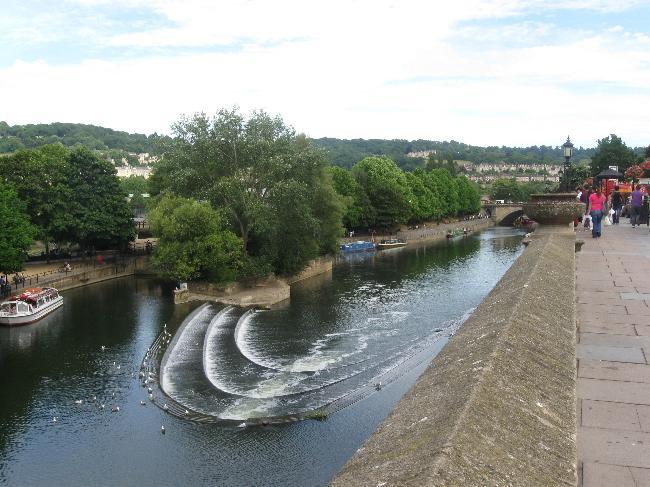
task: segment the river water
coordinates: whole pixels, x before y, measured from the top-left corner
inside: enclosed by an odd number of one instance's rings
[[[170,286],[152,279],[125,278],[64,292],[65,306],[38,323],[24,327],[0,329],[0,485],[325,485],[377,426],[457,328],[502,276],[522,250],[521,233],[512,229],[494,228],[465,238],[339,259],[331,273],[293,285],[290,304],[259,313],[198,303],[174,306]],[[201,424],[167,413],[152,403],[137,377],[142,359],[164,328],[172,335],[159,377],[170,402],[215,421]],[[314,410],[326,412],[328,419],[251,426],[251,419],[297,417]]]

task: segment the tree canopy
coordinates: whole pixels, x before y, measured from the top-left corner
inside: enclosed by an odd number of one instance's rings
[[[252,268],[273,270],[279,273],[290,273],[300,271],[311,258],[335,249],[338,236],[342,233],[341,218],[344,209],[341,199],[333,189],[330,175],[326,172],[327,162],[322,152],[314,149],[304,136],[298,135],[279,118],[271,116],[262,111],[254,112],[247,118],[236,109],[219,111],[213,118],[200,113],[180,120],[173,126],[175,137],[165,148],[165,155],[154,171],[151,187],[154,192],[170,192],[186,197],[210,202],[213,208],[224,212],[232,228],[241,240],[242,250]]]
[[[127,156],[125,152],[159,154],[160,146],[168,137],[155,134],[149,135],[129,133],[92,125],[69,123],[32,124],[11,126],[4,122],[0,121],[0,153],[9,153],[22,149],[36,148],[48,144],[59,143],[68,147],[83,146],[89,149],[105,151],[117,150],[120,158]]]
[[[618,166],[618,171],[623,173],[635,162],[636,156],[634,150],[626,146],[622,139],[614,134],[602,139],[598,140],[598,144],[595,152],[592,157],[591,164],[591,172],[594,177],[602,171],[608,169],[609,166]]]
[[[2,238],[0,238],[0,273],[13,273],[22,270],[32,238],[35,233],[34,227],[29,223],[29,218],[24,209],[24,204],[18,197],[14,189],[0,181],[0,229],[2,229]]]
[[[24,202],[29,219],[36,229],[36,237],[46,244],[53,242],[78,244],[83,247],[105,247],[125,244],[134,234],[132,214],[112,165],[86,148],[78,148],[70,151],[60,144],[53,144],[35,149],[23,149],[9,156],[4,156],[0,165],[0,180],[13,185],[20,200]]]
[[[176,280],[185,281],[202,277],[218,282],[227,282],[240,278],[244,265],[244,257],[242,251],[241,241],[234,233],[227,229],[223,217],[206,202],[200,202],[171,195],[164,195],[149,215],[152,229],[158,236],[160,240],[153,257],[153,264],[164,276]]]

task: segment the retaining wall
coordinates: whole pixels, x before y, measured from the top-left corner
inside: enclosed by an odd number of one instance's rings
[[[61,291],[111,279],[148,272],[148,257],[139,257],[121,264],[108,264],[79,273],[71,273],[67,275],[63,275],[59,278],[55,279],[49,279],[45,282],[38,284],[43,286],[53,287]]]
[[[574,234],[558,229],[536,232],[528,247],[384,421],[331,483],[335,486],[543,486],[576,484],[575,315]]]

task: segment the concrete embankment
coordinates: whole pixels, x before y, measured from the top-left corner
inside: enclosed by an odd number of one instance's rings
[[[529,486],[576,485],[575,313],[574,233],[539,230],[523,253],[389,415],[331,483],[335,486],[501,486],[512,485]]]
[[[425,241],[445,239],[448,232],[456,230],[461,232],[465,227],[473,231],[479,231],[495,225],[495,223],[492,219],[484,218],[485,219],[466,220],[450,223],[442,223],[438,224],[434,223],[427,224],[417,229],[401,230],[397,233],[397,237],[404,239],[410,243],[417,243]]]
[[[266,279],[259,281],[253,285],[245,285],[241,283],[233,283],[223,286],[203,281],[195,281],[188,283],[188,290],[176,297],[176,302],[184,302],[192,300],[202,300],[213,301],[228,305],[270,307],[290,298],[290,285],[303,280],[322,274],[331,273],[334,260],[330,257],[321,257],[311,261],[303,271],[297,274],[283,278],[272,276]]]

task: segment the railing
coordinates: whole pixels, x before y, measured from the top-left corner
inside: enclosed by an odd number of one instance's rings
[[[125,272],[128,267],[135,265],[138,256],[150,255],[153,251],[153,243],[151,246],[143,249],[130,248],[128,254],[101,255],[96,258],[86,258],[82,260],[71,262],[75,265],[63,266],[32,274],[21,274],[18,279],[6,276],[7,283],[0,285],[0,296],[5,297],[22,289],[45,284],[70,276],[80,275],[93,270],[114,268],[114,274]]]

